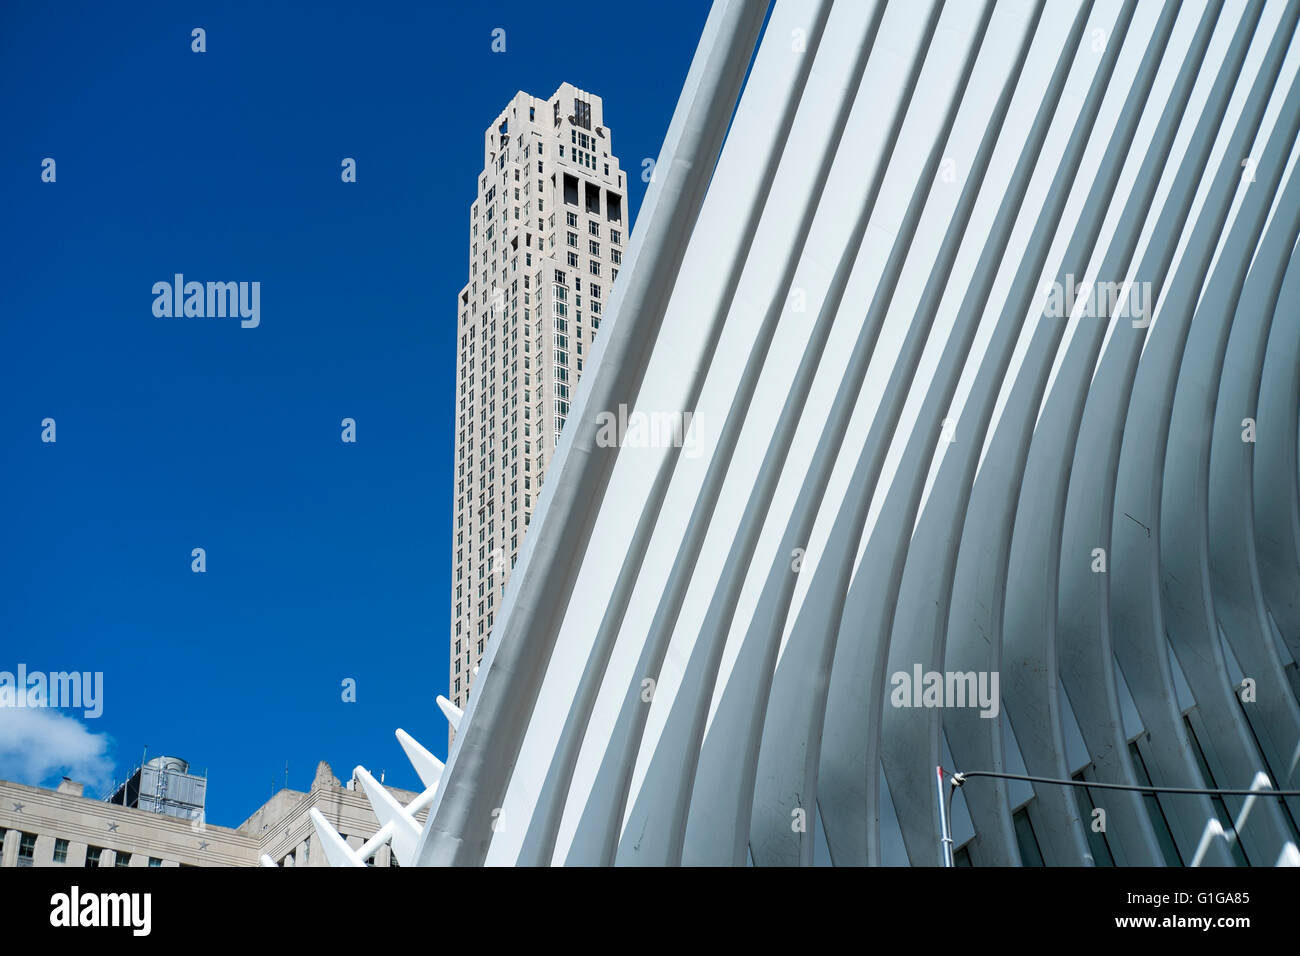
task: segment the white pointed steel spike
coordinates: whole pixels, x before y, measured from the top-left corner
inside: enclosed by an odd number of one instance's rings
[[[460,722],[464,712],[444,696],[440,695],[436,698],[437,704],[450,723],[453,730],[459,732]]]
[[[358,856],[318,809],[313,806],[309,811],[309,816],[315,827],[327,859],[332,867],[365,867],[364,861]]]
[[[1288,842],[1284,847],[1277,861],[1276,866],[1281,867],[1300,867],[1300,851],[1294,843]]]
[[[278,864],[267,854],[261,854],[259,864],[262,867],[278,867]]]
[[[420,834],[420,826],[417,822],[383,785],[378,782],[364,767],[358,766],[354,773],[364,789],[382,829],[390,830],[392,850],[403,867],[413,865]]]
[[[1227,835],[1219,821],[1215,818],[1211,818],[1207,822],[1191,865],[1193,867],[1200,867],[1214,838],[1228,839]]]
[[[379,848],[388,843],[394,829],[392,823],[381,826],[379,830],[356,851],[356,855],[364,861],[376,852]]]
[[[442,775],[444,768],[443,762],[433,755],[417,741],[403,730],[399,728],[395,732],[398,740],[420,779],[426,788],[436,787]]]

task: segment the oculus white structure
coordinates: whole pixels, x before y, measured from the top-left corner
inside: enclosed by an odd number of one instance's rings
[[[939,864],[935,766],[1179,788],[1300,786],[1300,495],[1297,438],[1300,403],[1299,3],[1186,0],[798,2],[749,0],[715,0],[619,279],[487,647],[477,688],[464,714],[445,770],[416,749],[430,813],[424,828],[372,786],[401,864]],[[959,791],[954,817],[960,859],[978,864],[1264,864],[1294,861],[1300,800],[1142,794],[979,779]],[[690,413],[697,430],[691,455],[674,441],[615,447],[596,441],[599,417],[623,406],[648,416]],[[992,708],[952,696],[980,686],[998,690]],[[901,692],[900,673],[944,694]]]

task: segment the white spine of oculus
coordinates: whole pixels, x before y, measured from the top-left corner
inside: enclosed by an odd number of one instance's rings
[[[764,33],[764,0],[715,0],[593,350],[464,711],[437,699],[456,736],[445,766],[400,730],[397,736],[427,790],[406,808],[358,768],[382,829],[357,852],[313,812],[330,864],[357,866],[384,840],[404,865],[941,864],[933,768],[1252,792],[1213,800],[970,777],[952,802],[954,855],[972,865],[1296,865],[1299,801],[1262,792],[1300,789],[1300,464],[1297,460],[1300,302],[1300,0],[1148,2],[1133,0],[775,0]],[[690,415],[692,442],[597,442],[599,421],[618,415]]]

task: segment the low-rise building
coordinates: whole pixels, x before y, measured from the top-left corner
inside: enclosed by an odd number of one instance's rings
[[[360,848],[380,827],[363,792],[350,780],[343,785],[324,762],[319,763],[310,791],[280,790],[236,828],[212,825],[200,817],[188,819],[84,796],[84,785],[65,778],[54,790],[0,780],[0,867],[43,866],[91,867],[126,866],[257,866],[264,855],[282,866],[327,866],[308,813],[315,806],[354,848]],[[396,866],[388,846],[382,846],[367,862],[377,866]],[[390,792],[405,805],[415,798],[416,793],[389,787]],[[427,810],[416,815],[422,821]]]

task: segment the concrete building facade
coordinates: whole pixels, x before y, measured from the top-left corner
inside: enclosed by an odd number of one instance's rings
[[[600,328],[602,312],[620,268],[630,222],[625,176],[612,149],[612,133],[604,123],[602,98],[565,83],[547,100],[519,91],[485,131],[483,168],[470,212],[468,281],[458,294],[455,469],[450,654],[450,698],[463,709],[510,573],[569,412],[572,395]]]
[[[236,829],[85,797],[83,784],[66,779],[54,790],[0,780],[0,868],[29,866],[110,867],[257,866],[264,856],[282,866],[328,866],[308,814],[316,807],[354,849],[359,849],[380,827],[363,792],[351,782],[341,784],[327,764],[321,762],[309,792],[281,789]],[[384,844],[366,862],[380,867],[397,865],[388,846]],[[407,804],[417,795],[397,788],[387,788],[395,798]]]

